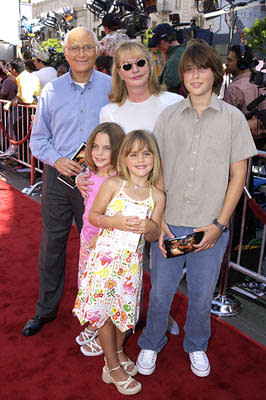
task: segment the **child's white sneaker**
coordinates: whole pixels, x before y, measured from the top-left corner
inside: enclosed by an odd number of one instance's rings
[[[149,350],[144,350],[144,349],[140,351],[136,364],[138,372],[144,375],[149,375],[153,373],[155,369],[156,365],[157,354],[155,351]]]
[[[191,364],[191,369],[194,374],[200,377],[205,377],[209,375],[210,371],[210,366],[208,358],[205,352],[203,351],[196,351],[194,352],[190,352],[189,355],[190,360]]]

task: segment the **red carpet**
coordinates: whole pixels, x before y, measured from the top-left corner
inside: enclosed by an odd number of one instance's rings
[[[22,337],[21,331],[27,319],[34,314],[36,301],[38,294],[38,280],[37,263],[41,226],[40,205],[0,180],[0,307],[1,311],[0,330],[0,399],[8,400],[109,400],[126,398],[117,392],[114,386],[101,382],[102,356],[91,358],[83,356],[74,340],[80,329],[78,321],[72,316],[71,311],[76,293],[78,250],[79,243],[77,231],[73,228],[69,242],[65,290],[57,320],[45,326],[42,332],[32,337]],[[212,368],[210,376],[206,378],[199,378],[193,375],[190,369],[187,355],[183,352],[182,345],[183,332],[179,337],[170,336],[168,344],[159,355],[155,373],[149,377],[136,376],[143,385],[143,391],[134,398],[149,400],[260,400],[265,399],[266,386],[265,372],[266,360],[266,349],[220,320],[213,318],[212,323],[213,334],[208,353]],[[176,296],[173,306],[172,314],[183,327],[187,302],[183,296]],[[140,331],[128,339],[126,346],[127,352],[135,360],[139,350],[136,341]],[[145,274],[145,288],[144,311],[146,310],[149,281]]]

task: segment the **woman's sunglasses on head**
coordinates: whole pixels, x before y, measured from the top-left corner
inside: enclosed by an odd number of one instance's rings
[[[145,66],[147,64],[147,60],[145,58],[141,58],[136,61],[137,62],[129,63],[130,62],[122,64],[120,67],[121,68],[125,71],[128,71],[132,69],[133,65],[135,65],[140,68]]]

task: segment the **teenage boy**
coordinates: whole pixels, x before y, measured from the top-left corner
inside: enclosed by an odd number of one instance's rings
[[[179,66],[179,77],[190,95],[186,99],[169,107],[162,112],[155,127],[154,133],[160,150],[163,169],[164,183],[167,200],[164,218],[162,222],[159,243],[152,242],[152,267],[151,274],[152,288],[150,294],[146,325],[137,343],[142,349],[138,357],[137,364],[138,371],[145,375],[152,374],[155,368],[157,355],[167,342],[166,334],[168,317],[174,294],[182,276],[182,271],[185,261],[187,267],[188,309],[185,327],[184,349],[189,355],[192,372],[201,378],[210,374],[210,366],[206,353],[210,333],[210,315],[211,303],[218,278],[221,264],[228,240],[227,225],[241,195],[246,175],[247,159],[256,154],[256,149],[244,115],[236,108],[217,98],[223,78],[222,64],[216,51],[205,42],[194,40],[187,47],[181,58]],[[205,235],[194,252],[174,258],[167,258],[163,239],[181,236],[202,231]]]

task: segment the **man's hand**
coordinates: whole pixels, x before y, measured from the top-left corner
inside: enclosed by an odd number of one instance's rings
[[[213,247],[221,235],[222,232],[219,229],[216,225],[212,224],[209,225],[204,227],[201,227],[194,229],[194,232],[204,232],[204,234],[203,238],[199,244],[198,245],[194,245],[195,249],[196,249],[195,252],[200,252],[198,251],[206,250]]]
[[[55,161],[54,166],[58,171],[64,175],[69,176],[75,176],[82,172],[82,168],[79,164],[72,160],[67,158],[61,157]]]
[[[81,193],[82,197],[85,199],[89,197],[89,193],[87,193],[92,191],[92,189],[90,186],[94,184],[90,179],[91,174],[86,172],[87,173],[85,173],[81,175],[76,178],[76,184],[78,188]]]
[[[166,255],[167,253],[164,244],[164,240],[166,235],[168,235],[170,239],[175,237],[171,231],[169,230],[168,226],[164,220],[163,220],[161,224],[161,232],[159,238],[159,248],[161,251],[161,252],[165,259],[166,257],[167,259]]]

